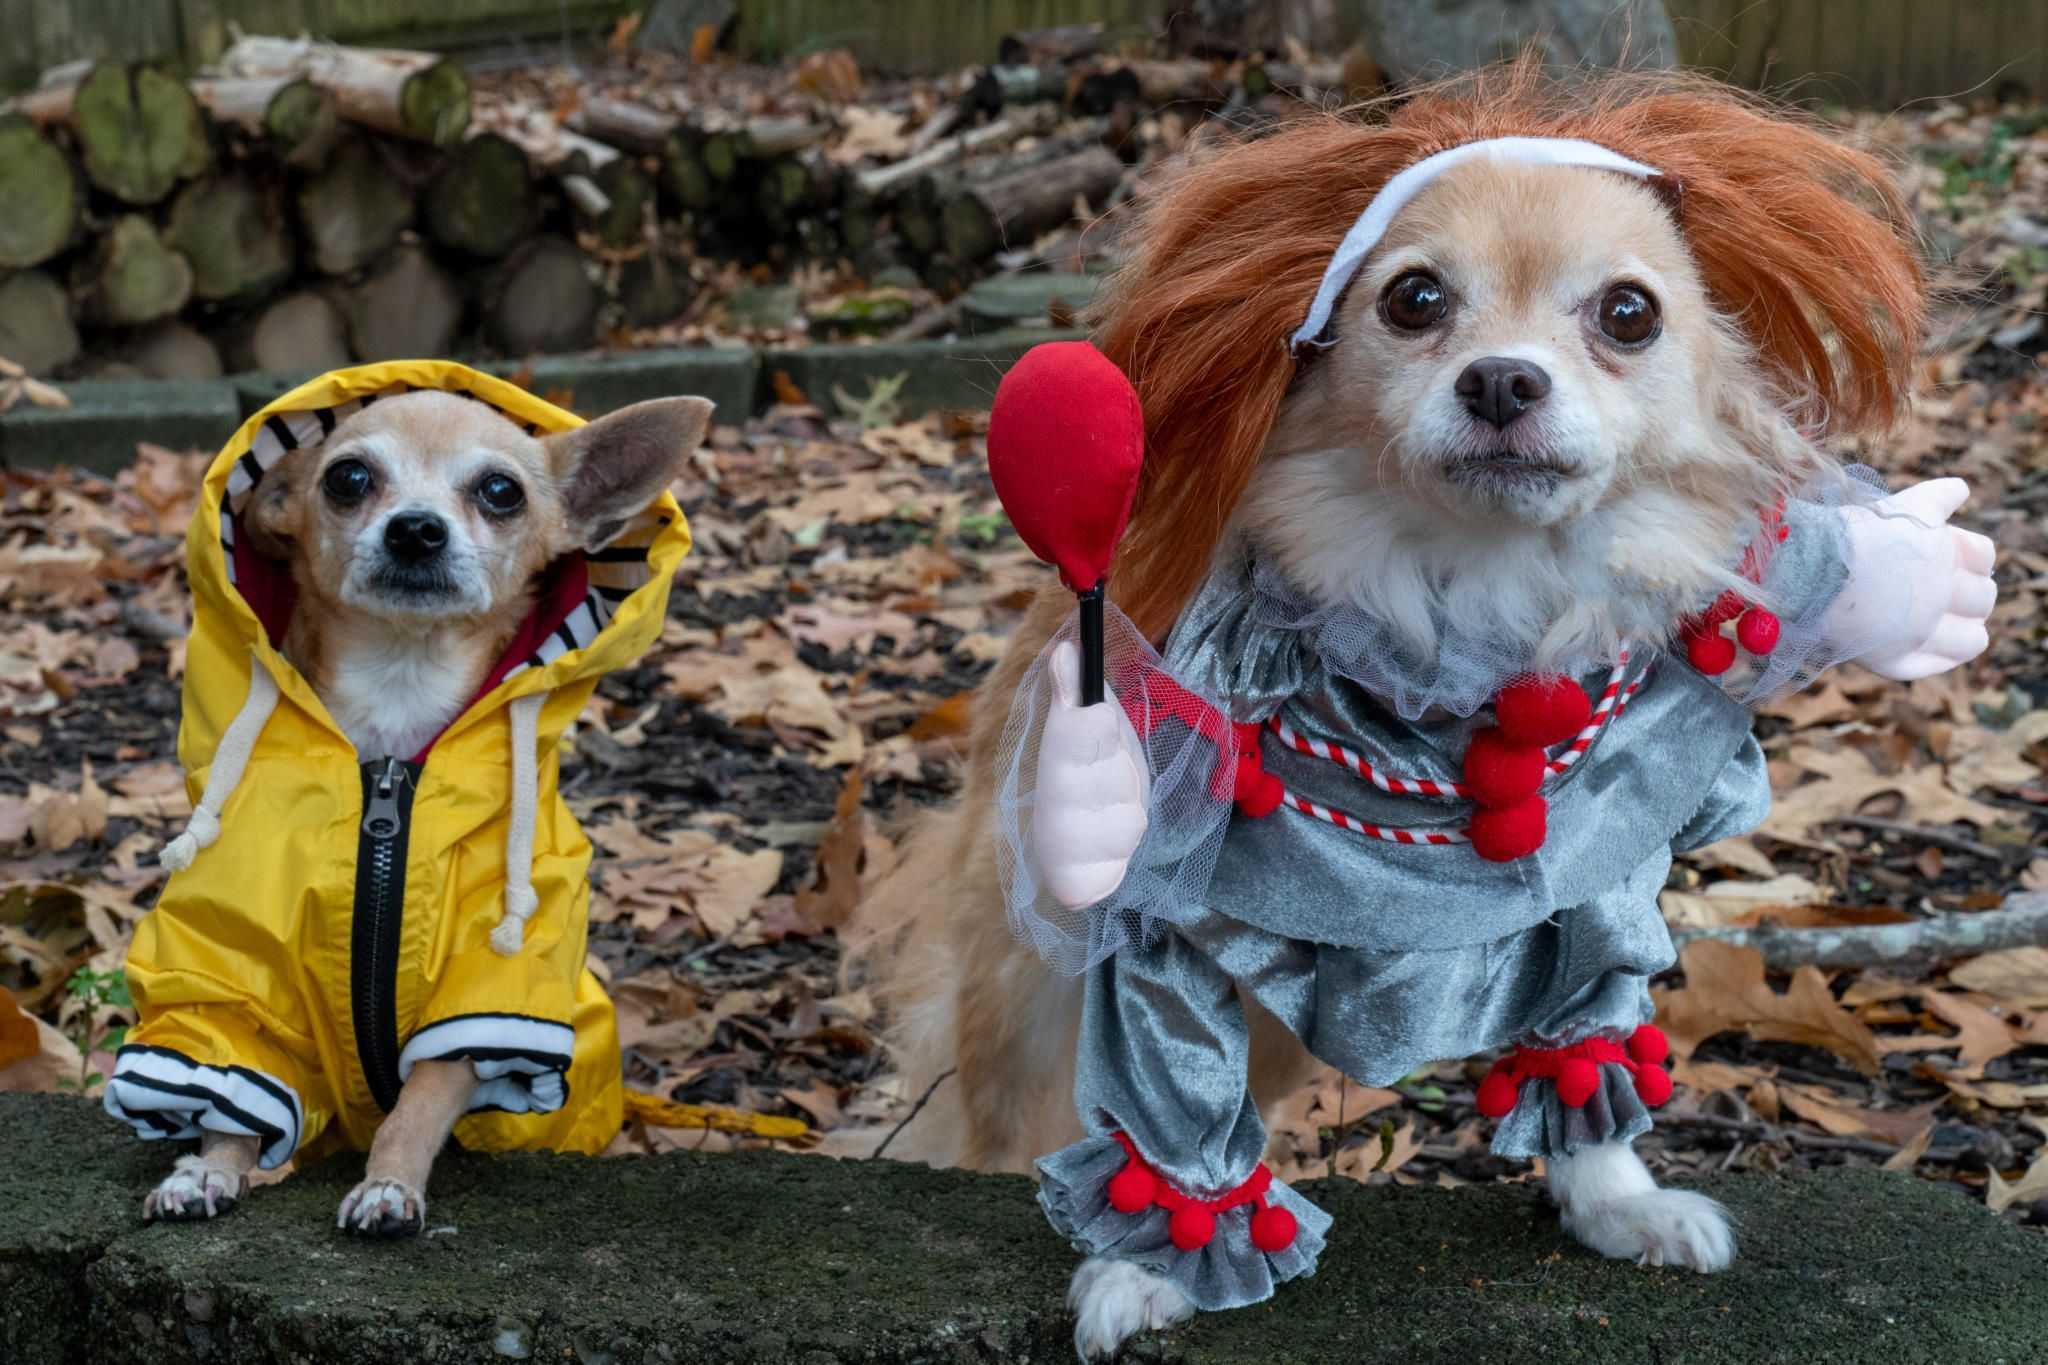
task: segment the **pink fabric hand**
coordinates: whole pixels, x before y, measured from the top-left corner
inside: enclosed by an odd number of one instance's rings
[[[1946,672],[1980,655],[1989,645],[1986,621],[1998,597],[1992,574],[1996,549],[1987,537],[1947,525],[1949,518],[1969,496],[1968,484],[1957,477],[1921,482],[1868,508],[1853,505],[1844,510],[1849,580],[1822,622],[1826,636],[1871,670],[1896,681],[1910,681]]]
[[[1121,885],[1130,860],[1147,830],[1150,778],[1145,749],[1113,694],[1092,708],[1079,706],[1079,651],[1072,642],[1057,645],[1050,666],[1053,695],[1040,738],[1036,776],[1036,797],[1030,829],[1031,852],[1044,886],[1063,907],[1081,908],[1105,899]]]

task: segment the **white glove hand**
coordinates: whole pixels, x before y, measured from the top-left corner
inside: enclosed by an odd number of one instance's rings
[[[1983,653],[1989,642],[1986,620],[1996,602],[1993,544],[1987,537],[1946,525],[1968,496],[1968,484],[1957,477],[1925,481],[1883,500],[1876,510],[1855,505],[1844,510],[1849,578],[1821,624],[1828,640],[1863,647],[1857,662],[1894,681],[1910,681],[1945,672]]]
[[[1030,832],[1031,853],[1045,886],[1062,906],[1079,909],[1102,900],[1117,889],[1148,826],[1149,770],[1144,748],[1115,696],[1106,694],[1102,705],[1079,706],[1079,649],[1071,642],[1058,645],[1051,660],[1052,699],[1039,744],[1035,805]]]

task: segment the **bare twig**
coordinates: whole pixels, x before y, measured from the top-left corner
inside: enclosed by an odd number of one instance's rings
[[[1971,839],[1932,827],[1874,817],[1851,815],[1825,821],[1828,825],[1862,829],[1909,838],[1996,862],[2005,862],[2006,854],[1998,849]]]
[[[921,1112],[937,1089],[944,1081],[955,1075],[956,1068],[949,1068],[937,1076],[909,1112],[884,1138],[871,1155],[870,1159],[877,1159],[881,1157],[894,1139]]]
[[[2048,892],[2013,894],[1999,910],[1976,913],[1948,913],[1903,923],[1826,928],[1788,929],[1769,924],[1753,927],[1700,929],[1673,933],[1673,940],[1680,948],[1695,940],[1710,939],[1753,947],[1761,952],[1768,967],[1781,971],[1809,965],[1827,968],[1881,966],[1895,972],[1926,969],[1946,960],[2020,947],[2048,945]]]

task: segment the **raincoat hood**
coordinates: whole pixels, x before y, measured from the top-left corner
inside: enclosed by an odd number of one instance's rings
[[[536,436],[574,429],[584,420],[499,378],[447,361],[399,361],[331,371],[290,391],[247,420],[216,456],[206,475],[187,535],[187,568],[194,601],[194,636],[186,677],[180,756],[189,771],[207,765],[224,726],[217,719],[222,701],[232,711],[246,691],[252,662],[272,675],[284,699],[328,729],[335,729],[317,695],[276,649],[293,610],[292,587],[281,566],[256,553],[237,523],[261,475],[289,450],[320,445],[339,423],[372,401],[420,389],[439,389],[483,401]],[[691,545],[688,524],[671,494],[662,493],[602,551],[558,559],[544,579],[535,612],[469,708],[442,733],[445,741],[519,698],[594,679],[636,661],[657,638],[665,612],[668,581]]]

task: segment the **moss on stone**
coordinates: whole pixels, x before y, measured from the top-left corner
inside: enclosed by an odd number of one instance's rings
[[[362,1244],[333,1229],[333,1210],[361,1165],[346,1158],[261,1191],[217,1225],[142,1227],[139,1198],[168,1165],[171,1148],[138,1143],[77,1100],[0,1096],[0,1359],[32,1365],[118,1359],[131,1362],[472,1362],[523,1349],[530,1360],[705,1365],[1071,1360],[1062,1290],[1074,1258],[1043,1225],[1028,1180],[772,1153],[617,1160],[452,1154],[436,1169],[428,1237],[404,1244]],[[1897,1175],[1843,1170],[1790,1178],[1728,1177],[1706,1186],[1738,1213],[1745,1242],[1736,1269],[1717,1278],[1606,1262],[1571,1245],[1534,1187],[1485,1186],[1449,1192],[1312,1181],[1306,1191],[1338,1217],[1322,1272],[1252,1309],[1205,1316],[1189,1328],[1135,1344],[1127,1359],[1195,1364],[1589,1362],[2019,1361],[2038,1358],[2048,1334],[2048,1242],[2008,1225],[1949,1189]]]

